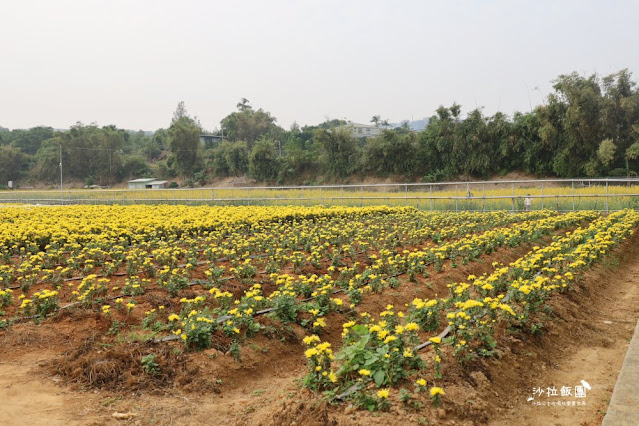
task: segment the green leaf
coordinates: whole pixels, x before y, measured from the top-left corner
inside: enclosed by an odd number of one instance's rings
[[[373,365],[377,362],[379,358],[377,356],[373,356],[368,359],[367,360],[364,364],[365,367],[369,367]]]
[[[383,370],[378,370],[373,374],[373,378],[375,382],[375,383],[378,387],[382,385],[385,382],[386,376]]]
[[[352,327],[352,328],[356,334],[361,336],[367,333],[368,333],[368,329],[366,326],[359,324],[357,324]]]

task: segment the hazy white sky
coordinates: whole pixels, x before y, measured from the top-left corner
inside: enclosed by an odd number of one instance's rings
[[[375,113],[394,121],[431,116],[439,105],[461,104],[466,112],[478,105],[485,107],[485,112],[527,110],[540,103],[551,88],[551,80],[565,72],[608,74],[628,67],[639,80],[639,1],[512,1],[375,1],[333,0],[263,1],[122,1],[0,0],[0,126],[20,129],[42,124],[65,129],[77,121],[113,124],[123,128],[152,130],[168,126],[177,102],[184,100],[189,112],[199,117],[204,127],[212,130],[231,111],[242,96],[274,115],[285,128],[295,121],[301,124],[316,124],[328,117],[368,122]]]

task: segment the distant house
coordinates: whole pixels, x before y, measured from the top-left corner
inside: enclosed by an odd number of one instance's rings
[[[222,140],[222,136],[206,134],[201,134],[200,137],[200,141],[203,147],[208,148],[212,148],[218,146]]]
[[[379,136],[382,132],[383,128],[378,126],[371,125],[365,124],[349,123],[345,125],[339,127],[350,130],[354,137],[364,138]]]
[[[168,184],[168,181],[164,180],[158,180],[151,182],[150,187],[152,189],[166,189]],[[150,185],[145,186],[148,188],[149,186]]]
[[[128,181],[128,189],[162,189],[167,188],[168,181],[164,180],[157,180],[154,178],[142,178]]]

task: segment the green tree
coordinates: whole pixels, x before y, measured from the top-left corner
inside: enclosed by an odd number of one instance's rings
[[[225,138],[231,141],[245,141],[248,145],[250,149],[258,139],[264,137],[277,140],[282,137],[283,130],[275,124],[276,118],[269,113],[261,109],[254,110],[244,97],[241,102],[237,105],[238,111],[232,113],[225,117],[221,122]]]
[[[278,155],[275,142],[267,139],[261,139],[254,145],[249,155],[249,174],[257,180],[268,181],[275,179],[279,173]]]
[[[141,153],[145,156],[148,161],[153,161],[157,160],[161,158],[163,153],[167,149],[168,143],[168,134],[166,130],[162,129],[157,129],[154,133],[150,138],[146,138],[143,145],[141,149]]]
[[[542,120],[540,134],[544,143],[556,147],[555,156],[553,162],[553,170],[559,177],[573,177],[583,175],[586,171],[586,166],[591,160],[596,159],[596,153],[602,137],[600,116],[601,110],[601,89],[596,75],[592,75],[586,78],[574,73],[567,75],[560,75],[554,82],[553,88],[556,92],[549,95],[545,106],[538,108]]]
[[[248,145],[245,141],[235,142],[225,142],[220,145],[221,151],[229,174],[235,176],[240,176],[246,174],[248,170],[248,158],[249,152]]]
[[[153,177],[150,166],[146,160],[139,156],[134,155],[130,156],[126,156],[123,160],[123,165],[120,171],[119,175],[119,179],[123,179],[129,177],[134,177],[138,178],[145,177]]]
[[[185,105],[184,101],[180,101],[177,106],[175,111],[174,111],[171,123],[172,124],[176,122],[182,118],[190,118],[190,117],[185,106]]]
[[[142,148],[142,152],[147,161],[152,161],[157,160],[161,156],[163,151],[162,146],[158,145],[157,141],[153,138],[146,138],[145,143]]]
[[[207,153],[208,157],[207,161],[209,166],[217,176],[240,176],[248,173],[249,163],[249,150],[246,142],[232,142],[225,140],[216,147]]]
[[[20,150],[12,146],[4,145],[0,147],[0,185],[7,185],[8,181],[17,181],[22,177],[25,164],[27,158]]]
[[[153,175],[158,178],[164,179],[175,178],[176,176],[175,170],[168,164],[168,160],[161,160],[156,163],[152,169]]]
[[[603,94],[601,113],[602,137],[612,140],[617,148],[614,158],[611,163],[610,167],[625,168],[629,174],[629,166],[628,159],[624,154],[637,139],[635,129],[639,120],[639,92],[634,81],[632,81],[632,75],[626,68],[616,73],[603,77],[601,83]]]
[[[617,148],[614,142],[610,139],[606,139],[601,142],[597,152],[597,156],[599,160],[603,165],[607,167],[613,162]]]
[[[126,136],[126,132],[113,126],[105,126],[101,128],[95,125],[86,126],[81,123],[76,123],[68,132],[55,132],[54,137],[43,142],[35,157],[35,165],[31,172],[35,178],[56,183],[59,179],[59,148],[62,147],[63,172],[65,178],[75,178],[83,181],[90,177],[96,182],[103,184],[111,184],[117,181],[121,175],[121,170],[123,165],[122,154],[122,149]]]
[[[187,116],[183,116],[172,123],[168,131],[169,146],[172,153],[174,164],[177,172],[186,178],[192,177],[195,171],[199,157],[200,147],[200,136],[201,130],[194,120]]]
[[[53,137],[54,132],[51,127],[46,127],[40,126],[25,130],[17,129],[10,132],[6,138],[8,143],[19,149],[24,153],[30,155],[34,155],[38,150],[44,141]]]
[[[417,160],[418,166],[417,170],[427,181],[435,181],[441,179],[454,177],[459,171],[460,157],[464,156],[463,142],[459,141],[461,121],[460,116],[461,108],[457,103],[448,108],[441,106],[436,110],[436,115],[430,118],[428,127],[418,136],[418,149]]]
[[[409,176],[415,173],[415,158],[417,146],[417,137],[411,132],[406,133],[393,130],[383,130],[380,136],[368,140],[362,151],[362,170],[381,176],[386,176],[391,174]]]
[[[168,144],[168,134],[166,130],[164,129],[159,129],[154,132],[152,139],[153,143],[159,147],[160,149],[164,150],[167,148]]]
[[[637,143],[632,144],[626,151],[625,155],[628,160],[634,160],[638,158],[639,158],[639,142],[635,142]]]
[[[279,169],[278,174],[278,182],[282,182],[286,179],[291,178],[295,178],[305,174],[318,175],[320,171],[318,160],[319,155],[317,144],[314,143],[312,132],[309,131],[310,126],[306,126],[302,129],[294,122],[290,129],[284,136],[284,141],[282,145],[282,152],[283,156],[278,158]]]
[[[249,100],[245,98],[241,98],[241,99],[236,106],[237,107],[239,111],[252,110],[252,106],[250,105]]]
[[[512,133],[510,138],[501,146],[502,158],[502,171],[507,172],[514,170],[522,170],[529,173],[542,174],[552,174],[552,162],[554,154],[553,148],[543,143],[540,133],[540,119],[537,110],[530,113],[515,113],[512,124]]]
[[[491,172],[491,160],[498,152],[497,147],[491,145],[493,141],[488,137],[486,121],[482,113],[481,109],[477,108],[469,113],[465,120],[463,120],[459,128],[459,134],[454,140],[455,167],[458,171],[467,175],[476,175],[485,177]]]
[[[319,146],[321,150],[321,161],[324,168],[328,174],[334,177],[341,178],[348,176],[356,170],[360,155],[359,145],[356,138],[354,138],[349,130],[341,128],[332,130],[316,129],[314,137],[315,141]]]

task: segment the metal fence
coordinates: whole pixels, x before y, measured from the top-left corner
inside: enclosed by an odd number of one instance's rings
[[[639,179],[635,178],[605,179],[567,179],[479,181],[465,182],[368,184],[342,185],[259,187],[229,187],[129,190],[112,189],[56,190],[13,190],[0,192],[0,203],[40,204],[46,205],[87,204],[117,204],[121,205],[144,204],[231,205],[333,205],[364,206],[373,205],[412,206],[426,210],[467,210],[484,211],[499,210],[552,209],[562,211],[587,210],[609,211],[639,207]]]

